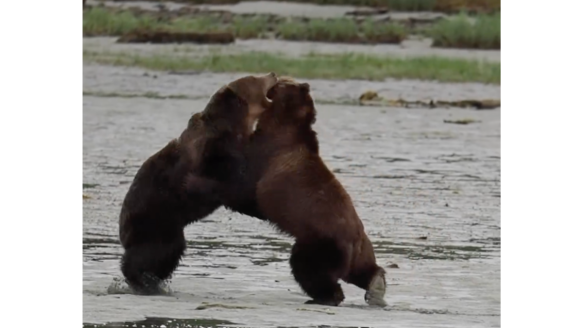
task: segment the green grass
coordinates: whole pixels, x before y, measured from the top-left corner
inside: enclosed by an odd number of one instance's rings
[[[160,24],[153,27],[158,28],[162,28],[170,31],[181,32],[221,32],[225,30],[221,25],[217,18],[206,16],[208,17],[199,17],[195,18],[187,17],[180,17],[173,20],[165,24]]]
[[[314,19],[307,22],[296,20],[279,23],[270,23],[265,16],[259,16],[246,18],[236,17],[230,22],[224,23],[217,17],[204,16],[198,17],[181,17],[160,21],[147,14],[137,15],[129,11],[114,11],[96,7],[84,12],[84,35],[88,36],[105,35],[123,35],[135,29],[164,30],[178,32],[220,32],[231,31],[237,38],[244,39],[268,37],[269,30],[274,29],[278,38],[286,40],[294,40],[347,43],[398,43],[408,36],[405,27],[392,23],[375,23],[371,20],[367,20],[359,25],[355,20],[347,18],[329,19]]]
[[[399,43],[404,40],[407,36],[407,30],[402,26],[397,24],[391,23],[383,23],[375,22],[369,19],[363,23],[361,28],[363,32],[365,39],[375,43]]]
[[[224,22],[218,17],[211,16],[189,17],[181,17],[160,19],[154,18],[151,14],[143,13],[138,14],[128,11],[120,11],[96,7],[84,11],[83,31],[86,36],[108,35],[121,36],[136,29],[149,30],[164,30],[174,32],[232,32],[237,38],[244,39],[269,37],[268,32],[274,29],[277,37],[286,40],[294,40],[349,43],[400,43],[407,35],[407,30],[402,26],[392,23],[375,23],[371,20],[367,20],[360,24],[353,19],[348,18],[326,19],[312,19],[307,22],[298,20],[294,20],[286,22],[270,22],[265,16],[247,17],[235,16],[232,20]]]
[[[308,22],[292,21],[280,24],[276,28],[276,35],[281,39],[287,40],[350,43],[399,43],[407,37],[407,31],[404,26],[393,23],[382,23],[367,19],[359,25],[355,20],[347,18],[338,18],[334,19],[313,19]]]
[[[83,34],[86,36],[117,36],[122,35],[137,29],[144,30],[155,30],[160,29],[177,32],[219,32],[227,30],[221,24],[218,18],[206,16],[196,17],[180,17],[166,21],[162,21],[157,19],[151,15],[142,13],[138,15],[130,11],[119,11],[97,7],[84,11],[83,24]]]
[[[385,23],[375,22],[369,19],[359,25],[355,20],[347,18],[339,18],[335,19],[315,19],[311,20],[307,23],[296,21],[287,22],[276,26],[276,34],[280,39],[289,40],[315,41],[322,42],[357,43],[399,43],[407,37],[407,31],[404,26],[393,23]]]
[[[143,56],[128,54],[98,53],[84,51],[84,59],[104,64],[139,67],[153,70],[172,71],[194,71],[258,73],[273,71],[280,75],[288,75],[300,78],[345,79],[380,80],[387,78],[401,78],[455,82],[478,82],[500,84],[500,63],[494,63],[434,57],[406,58],[383,57],[359,54],[326,55],[312,54],[302,57],[292,58],[274,54],[254,52],[229,55],[217,53],[196,58],[188,58],[168,55],[150,56]]]
[[[86,36],[109,35],[121,35],[129,32],[135,29],[150,28],[160,25],[152,16],[144,15],[137,16],[128,11],[112,12],[106,9],[95,7],[83,12],[83,34]]]
[[[354,20],[345,18],[340,18],[338,19],[313,19],[306,23],[294,21],[281,24],[276,27],[276,33],[279,38],[287,40],[301,40],[313,41],[342,42],[349,41],[356,42],[359,38],[359,28],[357,24]]]
[[[429,30],[429,34],[433,39],[433,46],[437,47],[458,48],[485,49],[500,49],[501,23],[501,16],[499,12],[493,15],[480,15],[475,18],[475,23],[471,22],[470,17],[465,14],[461,14],[450,19],[444,19],[439,22]]]
[[[274,30],[277,38],[287,40],[351,43],[399,43],[406,38],[410,31],[402,25],[388,22],[378,22],[368,19],[360,23],[351,18],[313,19],[306,21],[296,19],[284,22],[269,21],[265,16],[247,17],[236,16],[230,20],[224,20],[215,16],[191,16],[156,18],[151,14],[145,13],[137,14],[127,10],[123,11],[95,7],[84,11],[83,30],[85,36],[109,35],[120,36],[137,29],[162,30],[181,32],[232,32],[237,38],[244,39],[269,37],[268,31]],[[472,17],[464,13],[440,21],[434,25],[423,28],[423,33],[432,38],[434,47],[482,49],[500,49],[501,17],[499,12],[491,15],[480,15]]]
[[[244,39],[259,38],[264,36],[268,29],[268,22],[266,18],[259,16],[260,17],[245,18],[239,17],[235,17],[233,20],[232,25],[229,29],[237,38]]]

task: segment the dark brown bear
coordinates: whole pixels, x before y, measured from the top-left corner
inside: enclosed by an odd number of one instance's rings
[[[214,194],[194,193],[187,193],[184,186],[186,176],[190,173],[205,179],[215,179],[222,184],[240,180],[244,146],[248,141],[258,116],[271,104],[266,97],[267,91],[276,84],[277,79],[274,73],[259,77],[249,76],[234,81],[223,87],[212,96],[204,111],[193,115],[179,138],[171,141],[168,145],[148,159],[138,171],[124,200],[119,218],[120,236],[121,243],[125,250],[121,262],[121,270],[132,289],[138,294],[155,294],[160,292],[159,283],[169,278],[178,265],[186,247],[183,230],[185,226],[209,215],[221,205],[221,201]]]
[[[312,128],[316,113],[307,82],[299,84],[290,79],[281,79],[267,95],[272,101],[272,108],[261,115],[246,153],[248,164],[247,180],[235,187],[222,184],[204,185],[199,178],[192,176],[187,177],[189,189],[206,187],[205,191],[218,193],[226,206],[243,213],[266,219],[281,231],[294,237],[296,242],[292,249],[290,263],[294,277],[301,287],[313,300],[306,302],[336,306],[344,300],[344,294],[337,280],[341,279],[366,290],[365,299],[370,305],[385,306],[384,296],[386,287],[384,270],[377,265],[372,245],[364,231],[363,225],[347,192],[320,158],[316,133]],[[233,194],[241,195],[242,189],[248,198],[233,204]]]

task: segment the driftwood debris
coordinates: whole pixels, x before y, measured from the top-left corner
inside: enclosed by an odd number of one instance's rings
[[[415,101],[411,101],[402,99],[388,99],[380,97],[375,91],[368,91],[359,96],[359,104],[365,106],[380,106],[393,107],[416,108],[448,108],[452,107],[461,108],[471,108],[481,110],[495,109],[501,107],[501,101],[499,100],[488,99],[484,100],[461,100],[453,101],[433,100],[423,101],[419,100]]]

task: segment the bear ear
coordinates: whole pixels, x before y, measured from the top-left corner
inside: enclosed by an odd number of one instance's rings
[[[309,92],[310,90],[310,85],[307,83],[300,83],[299,86],[302,91]]]

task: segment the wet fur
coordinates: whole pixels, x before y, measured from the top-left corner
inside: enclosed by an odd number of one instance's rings
[[[355,210],[349,195],[320,158],[316,132],[311,129],[317,115],[309,91],[309,85],[281,80],[267,95],[273,100],[272,108],[261,115],[256,129],[246,150],[247,170],[243,180],[235,187],[224,185],[213,185],[212,190],[218,194],[227,207],[237,210],[245,206],[246,213],[259,213],[260,218],[266,219],[280,231],[296,238],[290,258],[290,265],[295,279],[301,287],[312,299],[309,303],[329,305],[339,305],[345,298],[337,280],[341,279],[368,291],[365,300],[372,305],[383,305],[385,271],[377,265],[372,245],[365,233],[362,223]]]
[[[214,192],[187,192],[184,180],[189,173],[199,179],[203,191],[206,185],[212,185],[213,178],[222,183],[233,183],[240,180],[245,166],[243,151],[251,133],[249,122],[257,117],[259,109],[254,108],[255,113],[251,113],[251,107],[260,103],[264,105],[265,93],[258,100],[257,90],[264,88],[258,81],[248,83],[244,82],[223,87],[215,93],[203,111],[193,115],[179,138],[171,141],[161,150],[149,158],[139,169],[125,197],[119,218],[120,240],[125,251],[121,261],[121,270],[130,286],[139,294],[156,294],[158,290],[156,282],[170,278],[184,254],[186,246],[183,230],[185,226],[206,217],[223,204]]]

